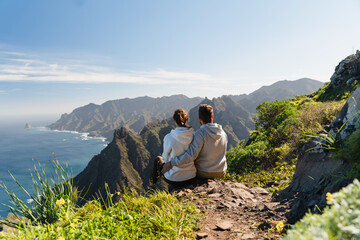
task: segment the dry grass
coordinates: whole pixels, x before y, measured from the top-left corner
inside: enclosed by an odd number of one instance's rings
[[[321,126],[329,125],[334,119],[344,105],[345,101],[318,102],[310,101],[301,105],[300,112],[298,117],[303,126],[304,129],[308,129],[309,131],[314,132],[321,129]]]

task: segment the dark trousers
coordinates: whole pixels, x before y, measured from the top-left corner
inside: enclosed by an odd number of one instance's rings
[[[183,181],[172,181],[165,178],[161,173],[161,171],[165,163],[163,161],[161,156],[158,156],[154,161],[153,166],[151,171],[150,182],[151,184],[155,185],[159,178],[162,177],[165,181],[166,182],[174,187],[182,187],[191,184],[194,180],[195,178]]]

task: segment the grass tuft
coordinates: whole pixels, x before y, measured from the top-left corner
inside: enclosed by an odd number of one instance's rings
[[[3,182],[0,183],[0,187],[9,195],[11,199],[10,204],[2,204],[9,208],[9,212],[22,216],[30,220],[32,225],[38,225],[44,223],[53,223],[59,219],[61,212],[61,207],[57,202],[62,199],[65,205],[69,205],[71,207],[76,204],[77,196],[76,191],[73,191],[72,179],[68,173],[68,168],[63,168],[55,156],[55,160],[52,161],[52,165],[55,175],[49,176],[44,168],[39,162],[37,167],[34,162],[34,171],[30,173],[32,177],[33,187],[32,195],[21,185],[11,173],[10,174],[13,179],[21,189],[25,192],[31,203],[27,204],[13,193]],[[12,225],[10,221],[5,221],[5,224]]]

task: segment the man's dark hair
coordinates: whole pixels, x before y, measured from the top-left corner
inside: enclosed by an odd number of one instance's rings
[[[199,108],[199,118],[205,123],[210,123],[212,122],[213,112],[213,107],[209,105],[205,104],[201,104]]]
[[[184,127],[187,127],[186,123],[188,120],[188,113],[183,109],[177,109],[174,111],[173,118],[177,125]]]

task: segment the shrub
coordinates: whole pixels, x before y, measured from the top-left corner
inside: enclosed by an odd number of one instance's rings
[[[294,158],[294,146],[298,144],[301,137],[298,133],[301,128],[301,123],[296,117],[299,113],[297,105],[287,100],[280,101],[275,101],[270,103],[266,102],[259,105],[257,109],[258,113],[256,117],[256,129],[250,135],[249,141],[245,144],[243,141],[234,148],[229,150],[226,156],[229,164],[229,171],[235,173],[239,174],[270,169],[276,166],[276,162],[281,161],[288,161]]]
[[[240,173],[245,172],[251,172],[257,170],[261,164],[261,160],[265,158],[268,154],[267,155],[268,143],[265,141],[259,141],[255,142],[251,145],[245,146],[243,139],[236,147],[231,149],[226,153],[226,157],[228,164],[230,172]]]
[[[298,222],[289,230],[287,236],[283,239],[299,239],[303,240],[310,239],[360,239],[360,202],[358,198],[360,194],[360,183],[356,178],[354,182],[333,195],[328,193],[327,196],[328,203],[330,207],[325,208],[322,215],[311,214],[307,214],[302,220]]]

